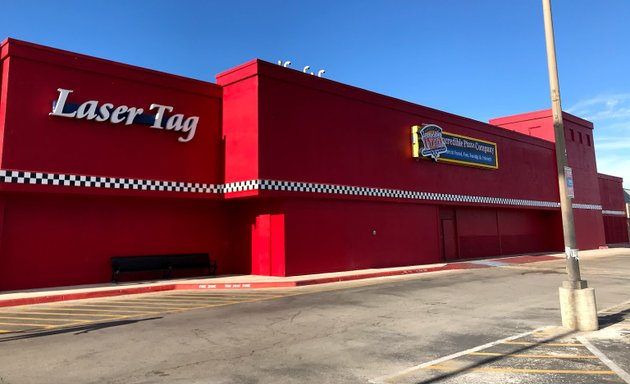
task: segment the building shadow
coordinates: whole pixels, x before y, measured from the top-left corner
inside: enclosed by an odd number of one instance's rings
[[[508,358],[512,355],[522,353],[542,345],[567,337],[573,334],[580,333],[575,331],[567,331],[532,344],[523,346],[505,355],[488,357],[476,362],[470,364],[464,367],[458,368],[451,371],[439,374],[439,375],[425,380],[414,382],[414,384],[428,384],[437,383],[459,375],[465,374],[473,370],[502,360]],[[630,318],[630,308],[613,313],[598,316],[599,326],[600,330],[624,321]]]
[[[76,335],[86,334],[90,332],[108,328],[127,325],[147,321],[160,319],[163,317],[151,317],[153,318],[122,320],[94,323],[71,327],[40,331],[36,331],[27,333],[23,333],[7,336],[9,337],[0,338],[0,343],[49,336],[61,334],[73,333]]]
[[[441,373],[437,376],[424,380],[414,382],[414,384],[425,384],[438,383],[457,376],[468,373],[472,370],[497,362],[510,357],[512,355],[517,354],[521,354],[532,349],[540,346],[569,336],[575,333],[574,331],[568,331],[561,333],[532,344],[525,345],[514,350],[507,354],[500,356],[493,356],[481,359],[480,361],[470,363],[464,367],[453,369],[452,371]]]

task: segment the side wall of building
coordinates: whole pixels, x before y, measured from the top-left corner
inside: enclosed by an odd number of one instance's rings
[[[8,39],[1,45],[0,150],[0,268],[0,290],[105,282],[111,279],[110,257],[176,253],[207,252],[218,261],[219,272],[234,272],[234,266],[226,259],[229,236],[225,223],[227,215],[218,186],[223,182],[223,145],[221,135],[221,88],[215,85]],[[110,118],[118,107],[143,109],[143,113],[154,120],[126,124],[127,113],[120,113],[121,122],[105,119],[100,108],[108,105]],[[174,124],[194,116],[199,119],[193,138],[182,129],[168,129],[167,122],[172,116]],[[54,102],[61,103],[59,89],[67,89],[65,116],[52,115]],[[152,127],[158,110],[152,104],[166,106],[161,128]],[[247,272],[242,264],[239,272]]]
[[[575,230],[578,249],[595,249],[606,244],[606,240],[599,183],[595,157],[595,150],[593,138],[593,124],[576,116],[563,112],[564,130],[568,165],[572,170],[575,196],[572,200]],[[490,123],[508,129],[555,143],[553,120],[551,110],[545,110],[495,119],[490,120]],[[555,173],[557,168],[555,158],[548,165]],[[552,183],[557,184],[557,178],[548,178],[547,185]]]
[[[224,103],[227,110],[258,108],[257,142],[237,147],[240,152],[257,153],[258,176],[242,182],[259,183],[248,192],[225,193],[228,200],[248,193],[283,201],[280,211],[256,214],[251,263],[257,272],[282,275],[440,262],[444,260],[562,249],[559,215],[554,203],[557,199],[553,145],[545,141],[501,129],[479,122],[369,92],[260,61],[254,61],[218,76],[218,83],[224,87]],[[409,129],[413,124],[436,123],[447,132],[497,143],[499,164],[498,170],[412,159]],[[224,131],[238,132],[242,123],[224,119]],[[226,164],[230,164],[230,137],[226,133]],[[590,243],[599,244],[597,239],[590,239]]]
[[[607,244],[627,243],[629,241],[628,236],[628,226],[626,217],[625,206],[624,191],[622,187],[623,179],[608,175],[598,174],[599,179],[600,193],[602,197],[602,211]]]

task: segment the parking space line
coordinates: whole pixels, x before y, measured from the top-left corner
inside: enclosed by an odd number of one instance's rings
[[[608,370],[563,370],[541,369],[510,368],[497,368],[485,367],[483,368],[469,368],[465,371],[484,372],[492,372],[515,373],[538,373],[561,374],[570,374],[593,375],[615,375],[615,372]],[[426,367],[426,369],[445,371],[452,371],[461,370],[461,368],[450,367],[443,365],[435,365]]]
[[[92,320],[80,320],[72,319],[72,320],[57,324],[46,324],[24,323],[4,323],[0,322],[0,324],[14,326],[18,328],[14,330],[4,330],[0,331],[0,334],[7,333],[13,333],[27,331],[35,331],[44,329],[49,330],[62,328],[76,326],[78,325],[83,326],[91,324],[100,324],[104,322],[108,322],[120,320],[131,317],[138,317],[136,316],[127,316],[124,315],[120,316],[113,316],[107,319],[102,319],[106,321]],[[24,327],[28,327],[28,329],[24,329]]]
[[[195,300],[202,300],[223,299],[234,299],[235,296],[220,295],[214,296],[205,296],[197,295],[193,296],[187,295],[169,295],[166,297],[171,298],[179,298]]]
[[[597,312],[599,313],[597,314],[613,313],[617,313],[621,310],[625,309],[630,306],[630,300],[625,302],[608,307]]]
[[[204,296],[203,299],[206,300],[226,300],[247,301],[268,300],[275,299],[279,299],[284,298],[289,296],[249,296],[227,295],[217,295],[215,296]]]
[[[116,315],[100,314],[101,313],[96,314],[76,313],[77,312],[69,313],[62,312],[42,311],[26,311],[22,312],[2,312],[2,314],[16,314],[39,315],[62,316],[74,316],[97,317],[116,317]]]
[[[597,348],[585,338],[581,336],[577,336],[577,338],[589,351],[595,355],[607,366],[613,371],[623,380],[627,383],[630,383],[630,375],[615,363],[611,360]]]
[[[151,300],[135,299],[128,299],[124,300],[114,300],[106,302],[109,304],[114,304],[123,306],[127,305],[136,306],[135,304],[145,304],[148,306],[154,307],[163,303],[156,301]],[[179,305],[171,303],[165,303],[161,306],[178,308],[186,305]],[[101,302],[97,303],[96,302],[92,304],[101,304]]]
[[[67,302],[13,312],[0,312],[0,320],[5,313],[7,318],[18,321],[25,321],[46,322],[41,324],[5,322],[12,327],[22,328],[18,330],[8,330],[4,333],[55,329],[73,326],[79,324],[83,325],[114,321],[127,318],[137,318],[152,315],[162,315],[201,309],[270,300],[292,296],[329,291],[325,289],[312,292],[245,292],[241,293],[227,292],[182,293],[149,295],[142,297],[134,297],[114,299],[100,299],[90,300],[85,303]]]
[[[191,299],[186,300],[182,299],[183,300],[173,299],[151,298],[150,299],[144,298],[142,299],[137,299],[137,302],[154,303],[166,303],[167,305],[170,303],[176,304],[177,303],[183,303],[196,304],[205,303],[210,301],[206,299],[202,300],[189,300]]]
[[[197,300],[193,300],[196,302],[224,302],[228,301],[233,302],[248,302],[253,300],[264,299],[268,299],[266,298],[254,298],[246,297],[248,298],[236,297],[208,297],[210,298],[205,298]],[[174,301],[183,301],[185,300],[177,299],[167,299],[165,300]]]
[[[0,322],[0,325],[8,325],[20,327],[21,326],[33,327],[42,328],[48,328],[58,326],[58,324],[42,324],[22,323],[14,323]]]
[[[98,307],[124,308],[125,310],[130,309],[145,309],[159,310],[163,308],[167,311],[169,309],[164,307],[170,307],[174,309],[181,308],[183,307],[179,306],[159,306],[155,305],[151,306],[143,305],[133,305],[136,303],[102,303],[104,304],[98,303],[94,303],[89,306]],[[191,307],[194,308],[200,308],[198,307]]]
[[[584,345],[583,344],[575,343],[553,343],[535,342],[513,341],[507,341],[509,342],[504,342],[501,344],[518,345],[538,345],[542,346],[559,347],[584,347]]]
[[[153,301],[160,300],[158,301],[179,302],[191,302],[195,303],[208,301],[210,299],[208,298],[194,298],[184,297],[180,298],[172,296],[167,296],[169,297],[156,297],[144,298],[140,298],[137,300],[149,301]]]
[[[188,310],[195,309],[205,308],[217,305],[232,304],[242,303],[244,301],[228,301],[214,302],[198,303],[197,305],[193,305],[189,304],[184,306],[185,305],[174,305],[166,303],[164,304],[155,300],[154,302],[148,302],[147,308],[154,304],[156,305],[151,308],[164,308],[165,310],[176,309],[184,309]],[[144,302],[140,300],[136,302],[142,305]],[[128,304],[133,304],[132,302]],[[136,307],[135,305],[132,307]]]
[[[48,321],[59,321],[63,322],[68,320],[66,319],[61,319],[41,318],[33,317],[13,316],[0,316],[0,319],[11,320],[15,319],[18,320],[33,320],[37,321],[41,320]],[[73,321],[81,322],[88,321],[90,320],[80,320],[74,319]]]
[[[542,327],[538,329],[507,337],[499,340],[494,341],[452,354],[427,362],[405,369],[395,373],[383,376],[368,381],[371,383],[384,383],[399,376],[403,376],[418,370],[431,366],[435,366],[441,363],[449,361],[468,354],[486,349],[513,340],[528,336],[539,331],[552,328],[548,326],[546,327]]]
[[[82,304],[77,306],[65,306],[64,310],[68,310],[76,308],[80,308],[81,311],[90,311],[103,312],[126,313],[136,313],[140,315],[144,314],[151,315],[158,314],[162,312],[156,312],[143,310],[139,309],[140,310],[134,310],[133,308],[117,309],[121,306],[109,305],[105,306],[101,305]],[[107,309],[104,307],[110,307],[115,309]],[[83,307],[88,307],[88,309],[84,309]],[[101,308],[99,309],[92,309],[94,308]]]
[[[258,297],[267,296],[278,296],[291,295],[296,293],[294,292],[215,292],[199,293],[189,292],[183,293],[173,293],[168,296],[191,296],[200,297],[223,296],[254,296]]]
[[[519,358],[527,358],[542,359],[546,358],[559,359],[597,359],[597,356],[591,355],[551,355],[529,354],[515,354],[505,353],[483,352],[473,352],[468,355],[481,356],[501,356]]]
[[[192,308],[195,309],[211,308],[225,306],[242,303],[243,302],[226,302],[224,303],[219,303],[207,305],[200,307]],[[190,310],[189,308],[179,308],[181,309],[176,309],[168,310],[161,313],[169,313],[182,312]]]

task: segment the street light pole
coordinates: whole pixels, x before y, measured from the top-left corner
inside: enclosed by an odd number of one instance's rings
[[[566,177],[567,163],[567,158],[557,66],[556,60],[554,35],[550,0],[542,0],[543,6],[546,44],[554,129],[559,189],[567,272],[568,278],[560,289],[560,300],[563,326],[575,330],[598,330],[598,324],[594,290],[587,287],[587,282],[581,279],[578,252],[576,241],[571,197],[569,196]]]

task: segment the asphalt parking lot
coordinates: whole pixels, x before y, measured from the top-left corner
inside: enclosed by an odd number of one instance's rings
[[[627,364],[630,351],[630,317],[623,322],[603,325],[614,329],[602,332],[582,333],[570,332],[563,328],[551,326],[499,340],[479,346],[409,368],[400,372],[371,380],[375,384],[415,384],[442,383],[446,384],[505,383],[544,383],[548,384],[577,383],[628,383],[630,378],[627,372],[613,360]],[[620,314],[630,309],[630,302],[624,305],[624,309],[611,313]]]
[[[176,291],[0,308],[0,383],[190,383],[376,383],[413,384],[440,383],[630,383],[630,271],[630,250],[583,258],[583,272],[596,291],[602,330],[590,333],[570,334],[556,326],[560,321],[557,292],[565,273],[563,260],[465,270],[456,270],[287,289],[283,288],[230,291]]]

